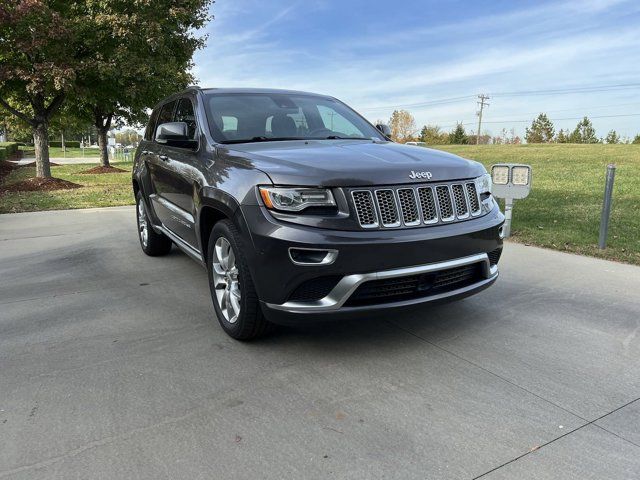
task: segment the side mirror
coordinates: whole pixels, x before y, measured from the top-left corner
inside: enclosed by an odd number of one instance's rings
[[[391,134],[391,130],[389,126],[385,124],[377,124],[376,127],[385,137],[390,138]]]
[[[184,122],[167,122],[169,123],[164,123],[158,126],[155,137],[156,142],[168,145],[188,148],[197,146],[197,142],[188,136],[188,125]]]

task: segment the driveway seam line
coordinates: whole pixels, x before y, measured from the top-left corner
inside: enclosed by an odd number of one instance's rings
[[[485,476],[505,466],[515,462],[522,458],[543,448],[579,430],[591,425],[594,425],[622,439],[635,446],[640,447],[634,443],[623,438],[595,424],[598,421],[632,404],[640,399],[639,397],[583,425],[576,428],[533,449],[498,466],[478,476],[475,477],[471,480],[476,480]]]

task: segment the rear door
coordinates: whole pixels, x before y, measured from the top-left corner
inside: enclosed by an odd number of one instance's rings
[[[195,211],[195,204],[194,199],[197,194],[197,181],[201,176],[198,167],[197,148],[187,148],[164,145],[155,143],[158,152],[154,164],[154,179],[156,195],[154,199],[154,206],[161,217],[164,226],[191,246],[197,249],[197,244],[194,225]],[[160,120],[187,123],[190,138],[196,140],[199,136],[199,129],[194,112],[194,106],[192,100],[188,97],[183,97],[174,102],[173,106],[167,105],[167,113],[164,117],[161,110],[158,125],[162,124]],[[171,117],[167,116],[171,109]]]
[[[155,141],[155,136],[159,126],[172,121],[177,101],[173,100],[160,107],[155,128],[152,134],[152,139],[146,151],[145,160],[150,174],[150,178],[153,192],[149,197],[152,203],[153,208],[158,218],[164,227],[171,229],[171,212],[169,202],[167,195],[170,188],[170,182],[167,168],[166,167],[166,157],[163,152],[163,146]]]

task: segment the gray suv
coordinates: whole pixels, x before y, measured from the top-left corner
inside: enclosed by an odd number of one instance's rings
[[[439,151],[391,142],[387,125],[374,126],[339,100],[328,96],[292,91],[257,89],[190,89],[160,101],[153,111],[145,136],[136,151],[133,178],[140,244],[147,256],[166,255],[174,244],[207,269],[214,308],[222,328],[233,338],[244,340],[265,334],[275,323],[288,324],[354,317],[394,308],[414,308],[420,304],[466,297],[491,285],[498,277],[498,263],[501,253],[503,216],[491,194],[491,179],[481,164]]]

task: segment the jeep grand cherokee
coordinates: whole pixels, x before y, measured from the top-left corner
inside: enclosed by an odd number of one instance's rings
[[[210,89],[190,88],[157,104],[135,156],[133,187],[137,203],[137,221],[141,249],[149,256],[168,254],[173,244],[207,268],[214,309],[222,328],[235,339],[249,339],[265,333],[273,323],[304,322],[351,317],[381,310],[467,296],[488,287],[496,280],[502,245],[501,230],[504,218],[491,195],[491,180],[482,165],[454,155],[417,146],[400,145],[389,140],[389,127],[380,124],[375,127],[339,100],[332,97],[301,92],[259,89]]]

